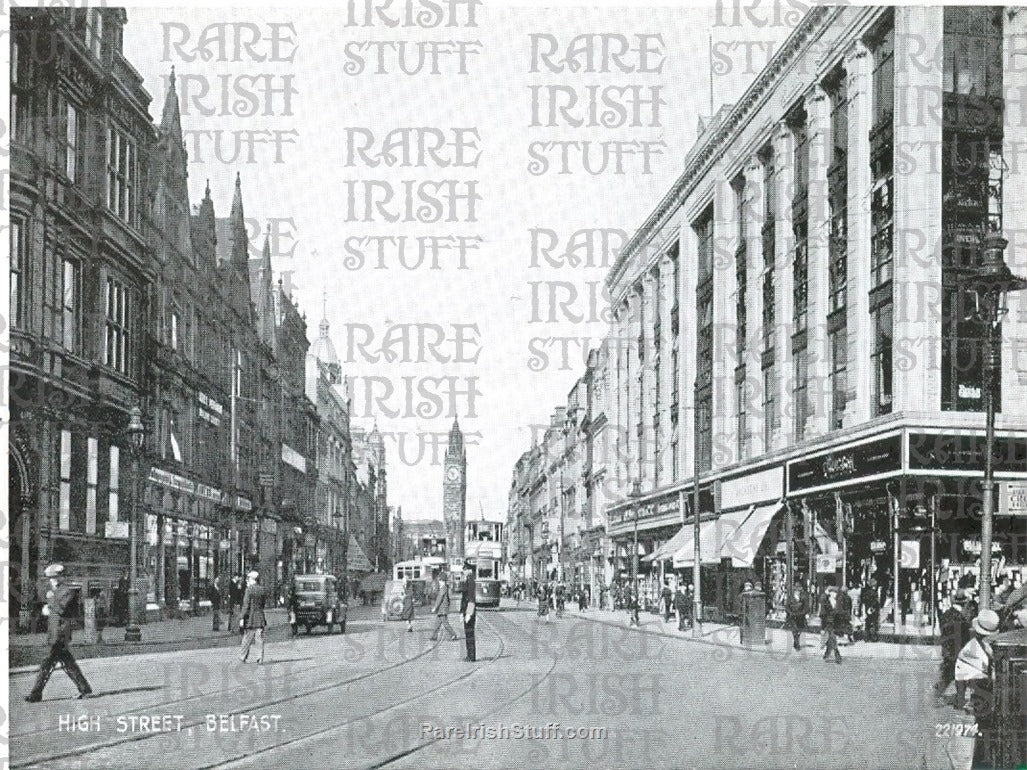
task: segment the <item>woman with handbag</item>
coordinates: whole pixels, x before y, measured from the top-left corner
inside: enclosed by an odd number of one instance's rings
[[[409,580],[405,580],[403,602],[403,608],[402,619],[406,620],[407,624],[407,631],[412,633],[413,629],[414,609],[414,588],[413,583]]]

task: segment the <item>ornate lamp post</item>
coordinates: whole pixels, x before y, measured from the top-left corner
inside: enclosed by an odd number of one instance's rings
[[[983,394],[985,403],[986,424],[981,539],[980,608],[989,608],[991,603],[991,556],[994,500],[993,495],[994,478],[993,453],[995,422],[995,410],[994,395],[1000,360],[1001,344],[1000,323],[1009,310],[1005,302],[1009,293],[1027,288],[1027,280],[1014,275],[1004,261],[1003,253],[1009,242],[998,233],[991,233],[984,237],[981,264],[975,275],[971,276],[967,286],[976,296],[976,306],[971,315],[987,326],[984,368]]]
[[[143,508],[142,499],[143,493],[142,458],[145,441],[145,428],[142,422],[141,408],[134,405],[130,411],[130,420],[125,432],[128,438],[133,464],[133,477],[135,485],[135,492],[133,496],[133,509],[131,513],[129,538],[130,542],[130,583],[128,599],[129,618],[124,637],[125,642],[141,642],[141,630],[139,626],[138,607],[138,552]]]
[[[635,480],[628,495],[633,502],[634,519],[633,534],[633,546],[631,558],[631,570],[633,601],[631,622],[634,626],[639,626],[639,610],[638,577],[639,568],[638,551],[638,523],[640,508],[637,501],[642,495],[640,480]]]

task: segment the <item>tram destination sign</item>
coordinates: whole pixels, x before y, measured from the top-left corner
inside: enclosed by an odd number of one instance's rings
[[[897,434],[888,437],[842,450],[795,461],[788,465],[789,491],[794,492],[863,476],[867,476],[901,469],[901,436]]]

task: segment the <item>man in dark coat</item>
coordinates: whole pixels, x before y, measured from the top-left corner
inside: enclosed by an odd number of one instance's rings
[[[661,596],[664,607],[664,616],[665,622],[669,622],[671,620],[672,612],[673,595],[668,582],[665,582],[661,592]]]
[[[935,686],[935,694],[941,699],[950,684],[954,681],[956,661],[963,645],[971,639],[971,623],[965,615],[964,606],[967,597],[963,589],[957,589],[952,598],[950,607],[943,612],[939,618],[940,636],[942,659],[939,674],[939,679]]]
[[[286,608],[289,615],[290,631],[291,637],[296,637],[298,633],[297,611],[298,607],[298,598],[295,575],[290,579],[287,591],[286,602]]]
[[[852,618],[852,610],[853,606],[851,598],[843,582],[837,592],[839,623],[837,630],[839,634],[845,634],[850,643],[854,642]]]
[[[871,578],[868,583],[861,591],[861,600],[865,614],[864,630],[866,642],[877,642],[879,638],[880,616],[881,608],[879,590],[875,580]]]
[[[796,587],[786,606],[786,619],[785,628],[791,631],[793,639],[793,650],[801,650],[801,634],[806,629],[807,621],[807,616],[809,609],[807,600],[800,588]]]
[[[233,610],[240,607],[243,601],[244,589],[241,577],[237,575],[230,580],[229,589],[229,601]],[[240,631],[241,634],[241,626]]]
[[[91,697],[92,690],[69,649],[73,634],[72,622],[77,613],[78,597],[75,589],[63,582],[64,566],[59,564],[52,564],[45,569],[44,573],[50,580],[50,589],[47,593],[47,601],[42,613],[48,617],[48,638],[50,649],[41,666],[33,687],[25,701],[36,702],[42,700],[43,691],[48,680],[58,664],[62,665],[65,671],[79,690],[79,699]]]
[[[248,575],[248,583],[242,602],[242,625],[244,632],[240,661],[246,663],[251,646],[256,640],[258,652],[257,664],[262,664],[264,652],[264,629],[266,625],[265,608],[267,598],[266,589],[259,583],[260,576],[258,571],[251,571]]]
[[[838,646],[837,637],[840,628],[844,627],[843,611],[839,599],[837,589],[832,588],[825,595],[821,605],[820,617],[821,627],[826,632],[826,648],[823,658],[826,662],[833,652],[836,663],[840,664],[842,660]]]
[[[678,585],[676,592],[674,593],[673,600],[674,607],[678,615],[678,630],[682,631],[686,630],[685,623],[689,613],[689,600],[684,591],[681,585]]]
[[[476,660],[475,637],[476,608],[475,601],[476,581],[475,583],[474,566],[469,562],[465,562],[463,566],[464,585],[461,597],[461,614],[463,618],[465,635],[466,661],[471,663]]]

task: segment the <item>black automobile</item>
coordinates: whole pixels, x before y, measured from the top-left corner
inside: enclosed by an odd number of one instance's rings
[[[347,606],[338,596],[336,577],[331,575],[314,574],[310,575],[296,575],[295,580],[296,604],[296,624],[305,626],[308,635],[314,626],[326,625],[330,634],[336,624],[340,633],[345,633],[347,613]]]

